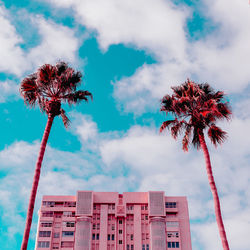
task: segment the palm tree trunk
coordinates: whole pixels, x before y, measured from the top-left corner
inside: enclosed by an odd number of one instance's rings
[[[224,250],[229,250],[229,245],[227,240],[226,233],[224,227],[221,211],[219,198],[218,194],[213,175],[211,163],[209,153],[206,144],[203,132],[200,132],[199,134],[199,138],[200,144],[204,154],[206,165],[206,169],[208,177],[209,183],[213,197],[214,201],[215,211],[216,219],[219,230],[220,237],[222,242],[222,245]]]
[[[26,222],[21,250],[26,250],[27,248],[29,237],[30,230],[32,222],[33,213],[35,202],[38,185],[40,176],[41,167],[46,147],[51,128],[53,122],[54,116],[53,116],[49,114],[48,117],[47,123],[42,140],[40,147],[39,155],[37,160],[35,172],[33,179],[32,189],[31,192],[30,197],[27,214],[26,221]]]

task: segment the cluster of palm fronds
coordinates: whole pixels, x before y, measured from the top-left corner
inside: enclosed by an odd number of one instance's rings
[[[168,95],[163,97],[161,105],[161,111],[174,115],[175,119],[163,122],[160,131],[164,130],[166,128],[170,128],[172,136],[175,138],[184,130],[185,134],[183,140],[183,149],[187,152],[191,137],[193,145],[198,148],[200,147],[199,132],[205,130],[203,129],[208,128],[208,135],[212,142],[212,143],[216,145],[224,140],[226,136],[226,132],[214,124],[216,121],[224,118],[229,119],[231,115],[231,111],[228,103],[224,101],[224,93],[220,91],[216,92],[207,84],[197,84],[189,80],[177,87],[172,87],[173,91],[172,96]]]
[[[21,83],[20,91],[23,97],[26,104],[33,106],[36,104],[38,104],[41,110],[53,116],[60,115],[62,116],[64,124],[67,127],[69,123],[69,120],[65,114],[65,112],[61,107],[61,101],[66,102],[71,105],[71,104],[75,104],[83,100],[88,101],[88,97],[92,98],[92,94],[88,91],[76,90],[81,81],[82,75],[79,71],[75,71],[74,69],[70,67],[64,62],[59,62],[55,65],[46,64],[42,66],[34,73],[30,75],[23,79]]]

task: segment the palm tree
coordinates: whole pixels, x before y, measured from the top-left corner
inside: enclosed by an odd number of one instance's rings
[[[225,119],[229,120],[231,116],[231,109],[228,103],[224,101],[224,93],[220,91],[216,92],[207,84],[197,84],[189,80],[183,84],[176,87],[172,87],[173,92],[172,96],[168,95],[164,96],[161,103],[161,111],[172,114],[175,119],[163,122],[160,128],[160,132],[167,128],[171,129],[172,136],[176,139],[181,132],[184,132],[184,136],[182,142],[184,151],[188,151],[190,141],[197,149],[201,148],[204,154],[207,174],[214,201],[216,219],[218,226],[223,248],[224,250],[228,250],[229,247],[223,223],[219,198],[213,175],[208,149],[205,141],[204,132],[207,128],[208,136],[214,145],[221,144],[226,138],[226,132],[215,125],[215,122],[219,120]]]
[[[89,96],[92,100],[92,95],[89,91],[76,90],[81,81],[82,76],[80,72],[76,71],[68,66],[65,62],[59,62],[55,65],[45,64],[38,69],[38,71],[24,78],[21,83],[20,92],[23,97],[26,104],[33,107],[37,104],[42,112],[46,112],[48,116],[47,124],[43,136],[37,161],[28,208],[25,229],[21,249],[26,250],[27,248],[33,213],[40,174],[42,161],[53,121],[56,116],[61,115],[65,127],[68,127],[69,121],[64,111],[61,107],[61,102],[67,102],[69,105],[78,103],[83,100],[88,101]]]

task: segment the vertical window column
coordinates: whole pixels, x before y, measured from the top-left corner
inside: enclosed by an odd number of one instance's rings
[[[166,248],[166,233],[165,235],[166,227],[165,218],[159,217],[154,217],[150,219],[150,225],[151,243],[151,249],[160,250],[165,250]]]
[[[102,204],[100,209],[100,245],[99,245],[101,250],[106,250],[107,248],[107,239],[108,221],[108,205]]]
[[[91,245],[91,231],[92,227],[91,218],[89,217],[81,216],[83,217],[78,217],[76,223],[75,243],[75,245],[74,249],[77,250],[89,250]]]

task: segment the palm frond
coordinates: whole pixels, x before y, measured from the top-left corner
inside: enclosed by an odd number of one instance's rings
[[[64,61],[59,61],[56,65],[56,70],[57,76],[61,76],[63,72],[65,72],[68,67],[67,63],[63,62]]]
[[[225,94],[223,94],[225,93],[221,91],[217,91],[214,95],[214,99],[218,102],[219,102],[223,99]]]
[[[70,121],[66,115],[65,110],[61,109],[60,111],[61,113],[60,114],[61,116],[65,127],[68,128],[69,124],[70,126]]]
[[[91,100],[93,99],[92,94],[88,91],[84,91],[80,90],[78,91],[77,91],[73,93],[68,94],[62,97],[63,100],[68,102],[71,106],[71,104],[76,104],[82,101],[83,100],[87,101],[88,103],[88,98],[91,98]]]
[[[228,103],[218,103],[217,106],[218,111],[221,115],[222,117],[227,119],[228,121],[231,117],[232,113],[231,108]]]
[[[211,125],[208,131],[208,136],[213,144],[216,146],[219,144],[221,144],[226,138],[227,133],[220,128],[213,124],[214,125]]]
[[[183,127],[183,121],[176,121],[175,123],[171,128],[171,135],[172,135],[175,140],[181,131]]]
[[[47,85],[53,81],[55,79],[56,75],[56,70],[55,66],[53,66],[49,64],[44,64],[39,68],[37,73],[38,77],[38,84],[42,86],[43,85]]]
[[[22,80],[20,88],[20,93],[24,98],[25,103],[30,105],[33,106],[35,105],[38,93],[38,89],[36,84],[36,80],[37,78],[36,74],[31,74]]]
[[[161,107],[160,111],[164,111],[167,112],[172,111],[172,105],[173,101],[171,97],[172,96],[167,95],[163,97],[161,101]]]
[[[167,128],[169,128],[170,125],[176,122],[176,120],[169,120],[164,122],[163,122],[161,126],[159,132],[160,130],[160,133]]]

